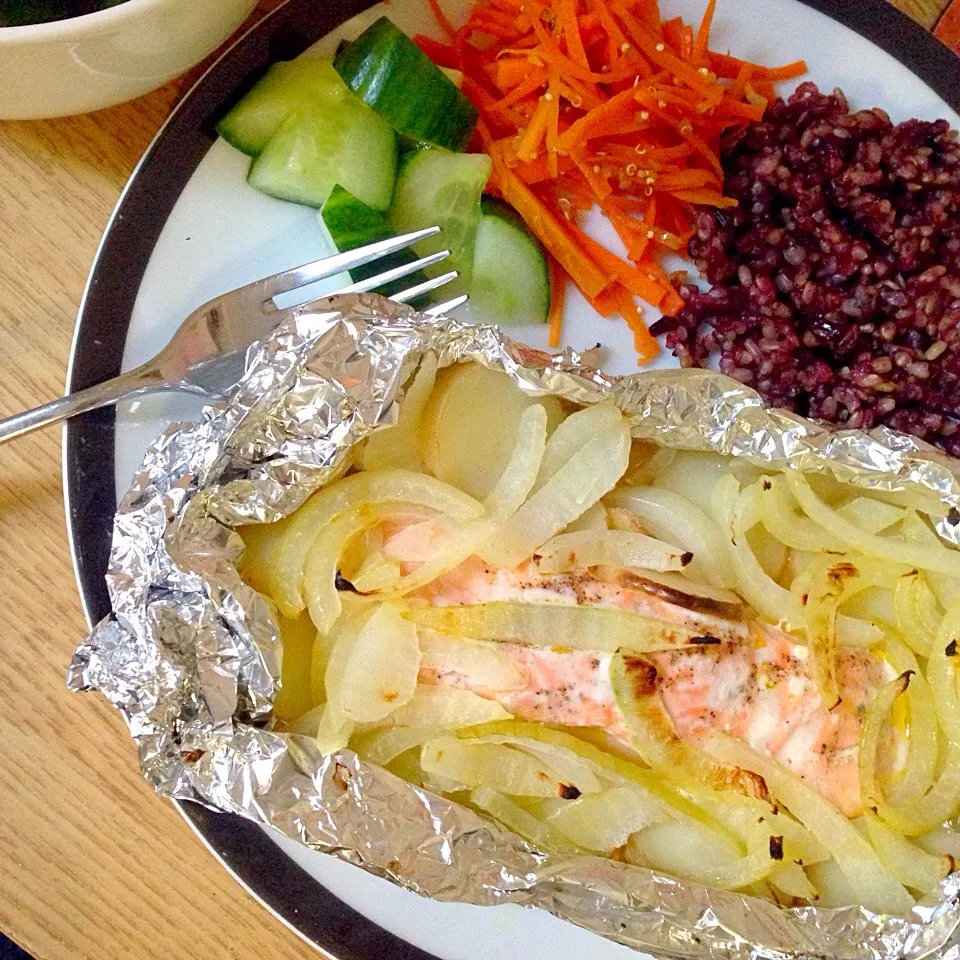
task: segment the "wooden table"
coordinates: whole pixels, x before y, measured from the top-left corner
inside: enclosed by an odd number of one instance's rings
[[[68,694],[63,679],[74,645],[87,632],[76,591],[65,532],[58,430],[48,430],[0,448],[0,869],[0,928],[41,960],[188,960],[312,958],[318,955],[258,905],[223,871],[170,805],[158,800],[139,777],[130,740],[119,714],[99,697]],[[0,328],[5,332],[0,361],[0,416],[32,406],[60,394],[79,300],[101,234],[125,180],[167,114],[199,72],[195,72],[134,103],[87,116],[50,121],[0,123]],[[901,7],[931,28],[948,0],[896,0]],[[279,0],[263,0],[255,17],[278,5]]]

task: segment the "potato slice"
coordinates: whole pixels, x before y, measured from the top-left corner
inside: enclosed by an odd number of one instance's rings
[[[481,500],[488,496],[500,478],[513,452],[521,415],[531,404],[540,404],[547,412],[547,435],[551,433],[564,418],[561,401],[553,396],[534,398],[524,393],[503,373],[470,363],[447,368],[438,374],[434,392],[423,413],[421,447],[424,464],[433,475]]]

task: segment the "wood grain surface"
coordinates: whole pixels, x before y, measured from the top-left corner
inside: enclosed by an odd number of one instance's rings
[[[223,871],[170,805],[157,799],[139,777],[133,749],[120,716],[98,696],[70,695],[63,680],[73,647],[85,632],[66,539],[60,465],[60,432],[49,429],[0,448],[0,929],[41,960],[245,960],[311,958],[318,955],[258,905]],[[136,102],[83,117],[33,122],[0,122],[0,410],[3,416],[51,399],[61,393],[78,302],[102,232],[123,185],[162,121],[199,73],[199,69]],[[898,0],[900,6],[927,27],[933,27],[947,0]],[[280,0],[263,0],[254,18],[279,5]]]

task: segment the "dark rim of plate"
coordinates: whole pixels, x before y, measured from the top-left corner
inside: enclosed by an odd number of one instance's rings
[[[236,42],[206,73],[178,107],[142,159],[119,202],[97,254],[79,316],[68,387],[71,393],[119,374],[128,326],[142,277],[170,211],[216,137],[213,127],[226,108],[241,97],[273,61],[293,58],[340,24],[372,5],[370,0],[289,0]],[[210,811],[197,804],[181,803],[181,810],[228,868],[262,901],[306,938],[340,960],[430,960],[431,955],[393,935],[343,903],[276,847],[259,827],[239,817]],[[114,412],[106,409],[71,420],[65,431],[64,462],[68,524],[83,603],[89,620],[95,623],[111,612],[105,581],[116,501],[114,470]],[[900,61],[952,107],[960,110],[960,61],[946,46],[886,0],[798,0],[857,32]]]

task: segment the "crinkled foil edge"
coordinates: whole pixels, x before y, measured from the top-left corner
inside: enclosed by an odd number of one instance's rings
[[[548,856],[474,812],[414,787],[346,750],[324,758],[309,738],[272,732],[268,724],[280,666],[279,635],[269,604],[240,580],[236,565],[243,547],[233,526],[285,516],[349,465],[352,447],[372,431],[395,422],[405,383],[429,350],[445,365],[470,359],[505,372],[527,392],[557,394],[582,405],[612,397],[631,420],[634,435],[671,446],[723,452],[761,463],[832,472],[853,484],[880,489],[916,488],[960,507],[960,485],[954,463],[919,441],[887,431],[833,431],[764,405],[755,392],[718,374],[700,370],[653,372],[623,377],[604,376],[571,350],[553,356],[512,341],[497,329],[426,317],[370,294],[335,298],[311,312],[292,311],[270,339],[250,348],[245,375],[228,403],[208,408],[199,422],[171,427],[152,445],[116,515],[108,578],[113,611],[76,650],[67,679],[72,690],[98,690],[121,711],[136,742],[143,774],[159,794],[238,814],[433,899],[488,905],[510,902],[547,911],[622,944],[662,956],[700,958],[839,958],[845,960],[939,957],[960,960],[960,875],[946,878],[937,896],[905,918],[880,917],[860,908],[784,910],[766,901],[689,884],[604,858]],[[956,544],[959,531],[945,519],[940,534]]]

